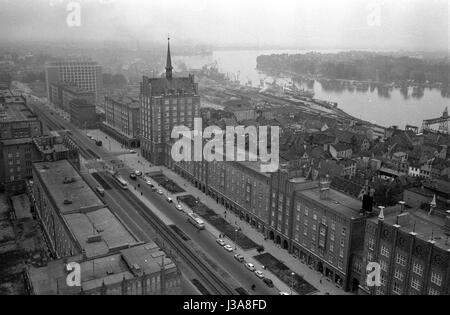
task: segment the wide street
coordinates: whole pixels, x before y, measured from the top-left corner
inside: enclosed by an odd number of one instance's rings
[[[278,294],[278,290],[274,288],[269,288],[253,273],[246,269],[243,263],[240,263],[235,260],[232,253],[227,252],[217,244],[213,235],[207,231],[199,231],[187,221],[186,214],[176,210],[174,206],[166,201],[158,195],[154,193],[141,181],[139,190],[144,194],[139,198],[145,199],[152,205],[151,209],[157,208],[159,212],[164,213],[167,218],[180,229],[199,247],[210,262],[213,268],[219,268],[216,273],[231,275],[233,281],[238,282],[245,290],[251,294],[267,295],[272,294]],[[33,104],[37,114],[43,117],[44,124],[48,118],[49,119],[61,126],[71,131],[72,137],[79,146],[90,150],[95,153],[104,161],[104,165],[111,167],[111,161],[116,159],[118,154],[107,152],[103,147],[99,147],[81,131],[60,116],[55,113],[51,114],[52,111],[46,106]],[[108,193],[105,201],[128,226],[140,237],[147,237],[153,235],[147,231],[152,231],[150,225],[120,196],[123,191],[118,191],[117,187],[113,187],[113,190]],[[118,171],[126,177],[132,170],[125,165]],[[254,283],[256,286],[256,290],[252,292],[251,287]],[[99,172],[104,170],[93,163]]]

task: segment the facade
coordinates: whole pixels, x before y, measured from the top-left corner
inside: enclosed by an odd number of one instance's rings
[[[313,181],[304,179],[302,170],[289,170],[283,165],[279,172],[270,174],[261,173],[258,162],[182,162],[172,163],[168,166],[182,177],[192,182],[194,186],[213,198],[227,209],[234,212],[265,236],[309,265],[313,269],[323,274],[325,278],[346,290],[357,291],[361,274],[353,273],[350,267],[363,250],[365,220],[371,216],[371,203],[363,209],[361,201],[329,188],[329,180]]]
[[[72,85],[62,84],[52,84],[51,87],[52,94],[50,100],[50,102],[54,104],[67,112],[70,112],[70,103],[72,100],[79,99],[85,100],[92,105],[96,103],[95,97],[95,93],[77,87]]]
[[[364,265],[370,262],[378,262],[381,267],[381,286],[367,287],[364,281],[360,288],[362,294],[381,295],[450,295],[450,246],[448,242],[448,233],[450,229],[450,216],[441,216],[429,215],[426,211],[416,208],[405,208],[402,204],[394,207],[384,209],[383,214],[378,217],[367,220],[364,245]]]
[[[307,181],[303,178],[295,177],[288,171],[281,171],[272,177],[272,188],[270,196],[270,209],[268,238],[273,240],[315,270],[324,275],[326,279],[347,291],[355,291],[359,284],[359,278],[353,278],[350,268],[352,257],[362,250],[365,221],[371,214],[372,208],[372,201],[364,205],[359,200],[330,188],[330,182],[327,177],[317,181]]]
[[[148,243],[121,250],[116,254],[103,257],[89,259],[81,255],[62,260],[51,261],[47,266],[39,268],[29,268],[27,272],[28,285],[32,295],[152,295],[177,295],[181,293],[181,285],[180,274],[175,264],[168,258],[164,257],[164,252],[154,243]],[[67,274],[66,267],[66,262],[76,262],[80,264],[81,270],[81,287],[68,287],[66,283]]]
[[[134,148],[139,146],[139,132],[140,118],[139,114],[140,110],[140,105],[139,100],[129,97],[115,97],[105,96],[105,120],[101,127],[104,131],[124,145]]]
[[[156,165],[161,165],[169,162],[165,159],[170,148],[166,145],[171,141],[171,133],[174,126],[183,125],[193,130],[194,118],[200,117],[200,97],[198,94],[198,85],[194,81],[194,76],[175,78],[172,74],[173,69],[171,61],[170,48],[168,44],[167,60],[165,77],[161,78],[149,78],[144,75],[141,87],[140,128],[140,142],[142,155],[148,160]]]
[[[73,124],[80,128],[86,129],[89,128],[95,128],[97,124],[95,104],[87,101],[83,99],[72,99],[69,105],[70,107],[70,119]]]
[[[26,99],[20,95],[16,95],[8,90],[0,90],[0,190],[3,190],[10,194],[22,193],[25,189],[25,179],[32,177],[31,168],[32,162],[39,157],[32,142],[32,137],[38,137],[42,135],[42,124],[26,104]]]
[[[76,86],[78,88],[95,94],[95,100],[98,104],[101,100],[100,96],[103,88],[102,73],[102,68],[97,62],[71,61],[63,61],[59,62],[55,62],[47,64],[45,74],[46,72],[47,99],[51,100],[55,95],[55,89],[51,86],[54,84],[67,84]]]

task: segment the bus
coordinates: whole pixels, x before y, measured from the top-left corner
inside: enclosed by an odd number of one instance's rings
[[[188,216],[188,221],[192,224],[197,228],[200,230],[205,229],[205,224],[204,222],[197,214],[193,213],[189,213]]]
[[[119,185],[125,190],[128,189],[128,185],[127,181],[124,180],[121,176],[117,175],[115,176],[114,177],[114,178]]]

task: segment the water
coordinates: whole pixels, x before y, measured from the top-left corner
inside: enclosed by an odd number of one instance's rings
[[[446,106],[450,106],[450,99],[442,97],[440,91],[436,89],[425,89],[423,96],[419,98],[411,97],[412,89],[409,90],[409,97],[405,97],[399,89],[393,89],[388,96],[379,94],[377,90],[364,92],[355,90],[351,91],[346,89],[336,90],[325,90],[317,80],[314,85],[315,98],[336,102],[341,109],[354,116],[384,126],[396,125],[403,127],[407,124],[420,126],[424,119],[440,117]],[[199,69],[204,65],[217,63],[219,70],[224,73],[228,73],[233,78],[239,77],[241,84],[250,84],[258,87],[261,79],[267,82],[273,82],[273,78],[256,70],[256,58],[260,55],[280,54],[284,53],[291,54],[309,52],[304,50],[226,50],[222,51],[215,51],[209,56],[201,56],[179,57],[174,58],[175,65],[184,62],[188,68]],[[319,52],[326,53],[335,53],[339,50],[328,50]],[[281,83],[284,81],[278,79],[277,82]],[[288,82],[291,78],[286,78]]]

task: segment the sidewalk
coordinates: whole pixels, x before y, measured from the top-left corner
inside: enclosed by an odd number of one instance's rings
[[[311,269],[306,265],[270,240],[264,240],[264,236],[230,211],[228,211],[221,205],[216,203],[216,201],[195,188],[189,182],[165,167],[161,166],[154,167],[140,155],[140,151],[136,150],[139,154],[126,154],[118,157],[126,163],[131,168],[145,172],[162,171],[166,177],[172,180],[187,192],[173,195],[167,192],[161,187],[160,189],[164,191],[166,196],[170,196],[175,200],[177,196],[191,195],[199,199],[203,203],[221,216],[232,225],[242,229],[244,234],[256,243],[264,246],[265,252],[269,253],[281,261],[294,272],[301,276],[318,290],[317,294],[322,295],[326,293],[333,295],[351,295],[351,293],[345,292],[341,289],[336,287],[333,283],[328,282],[324,276],[317,272]],[[290,293],[290,287],[273,275],[267,270],[263,270],[261,264],[252,257],[258,255],[256,249],[245,251],[238,247],[237,253],[242,254],[247,262],[253,263],[257,269],[262,271],[272,279],[276,287],[282,291]],[[119,143],[108,136],[111,142],[111,151],[116,152],[124,151]],[[218,238],[220,232],[206,221],[206,227],[208,231],[212,233],[214,237]],[[225,239],[227,243],[234,247],[234,240]],[[183,205],[184,211],[189,207]],[[100,138],[102,132],[98,130]],[[224,216],[226,210],[226,217]]]

